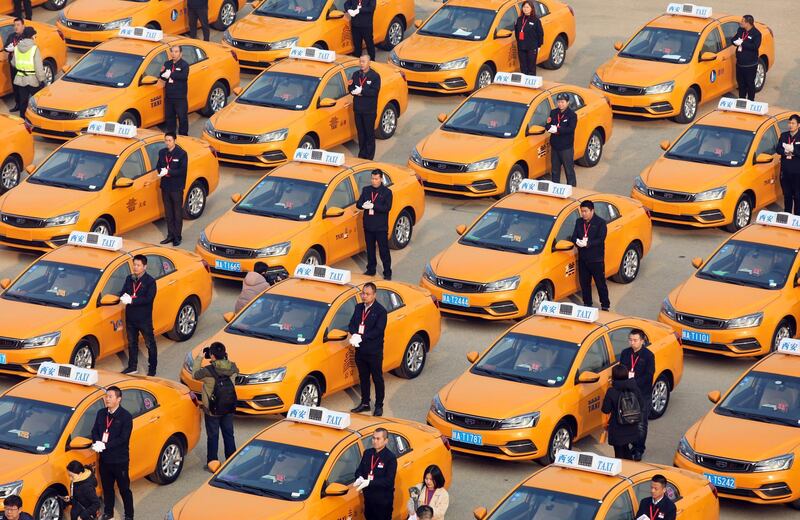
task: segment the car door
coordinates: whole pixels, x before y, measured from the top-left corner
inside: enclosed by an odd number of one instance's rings
[[[105,280],[101,280],[100,285],[101,289],[97,300],[93,330],[98,338],[101,357],[122,350],[126,345],[126,338],[124,316],[124,304],[119,304],[108,306],[99,306],[99,300],[105,295],[119,295],[122,289],[127,276],[131,274],[131,270],[128,258],[124,257],[105,271],[111,273]]]
[[[579,368],[576,374],[575,384],[577,392],[577,400],[573,409],[577,410],[579,418],[579,435],[591,432],[601,427],[603,423],[603,415],[601,410],[602,402],[606,392],[610,385],[611,371],[611,364],[609,350],[604,336],[600,335],[584,341],[584,345],[590,345],[588,349],[583,349],[582,355],[578,356]],[[578,383],[577,378],[580,374],[587,371],[599,374],[599,381],[592,383]]]
[[[338,390],[352,386],[359,381],[355,363],[355,350],[350,345],[348,339],[338,341],[325,341],[323,345],[326,360],[323,366],[326,367],[327,395]],[[348,332],[349,324],[354,312],[357,301],[354,294],[337,302],[333,307],[332,318],[326,329],[326,334],[335,328]]]
[[[527,163],[529,167],[529,178],[537,178],[543,176],[550,170],[550,154],[549,133],[545,133],[538,135],[530,135],[526,137],[528,145],[525,157]],[[531,113],[530,118],[527,123],[528,126],[533,125],[540,126],[545,128],[552,106],[546,95],[537,99],[538,103]],[[525,131],[527,127],[521,130]]]
[[[349,16],[337,19],[328,18],[328,14],[334,10],[346,13],[345,5],[345,0],[328,0],[318,23],[322,29],[322,39],[327,43],[330,50],[334,50],[338,54],[349,54],[353,52],[353,45],[351,27]]]
[[[406,337],[407,332],[403,332],[407,327],[402,321],[407,315],[404,302],[398,293],[388,288],[382,287],[378,287],[376,295],[376,300],[387,310],[387,325],[385,331],[385,342],[383,362],[383,371],[386,372],[401,365],[407,345],[410,339]]]
[[[327,262],[331,264],[354,255],[362,249],[363,240],[359,240],[359,236],[363,236],[363,218],[355,203],[356,201],[351,175],[339,179],[325,204],[326,209],[335,207],[344,210],[344,214],[337,217],[325,217],[323,212],[323,220],[327,223],[325,237]]]
[[[515,23],[518,17],[517,5],[509,5],[502,13],[493,32],[488,35],[487,39],[493,47],[492,54],[495,63],[500,71],[511,72],[519,70],[519,61],[516,40],[513,35]],[[512,34],[510,37],[502,38],[496,36],[498,30],[509,30]]]
[[[604,503],[610,504],[605,511],[601,513],[598,517],[604,520],[630,520],[636,518],[635,514],[638,508],[638,501],[635,505],[632,500],[630,488],[626,487],[614,497],[609,497],[603,500]]]
[[[632,362],[630,358],[621,359],[621,353],[629,346],[628,339],[631,331],[634,328],[630,326],[619,326],[617,325],[608,332],[608,339],[612,348],[612,364],[619,362],[623,363],[626,367],[631,368]]]
[[[780,160],[775,152],[775,148],[778,144],[778,132],[774,122],[761,128],[761,135],[755,135],[752,158],[750,159],[752,166],[743,170],[753,177],[749,183],[755,191],[756,197],[756,207],[763,207],[775,201],[780,193],[780,176],[781,164]],[[762,153],[773,157],[772,162],[761,164],[756,164],[756,158]],[[742,194],[731,194],[735,199]]]
[[[577,267],[577,252],[576,248],[566,251],[557,251],[553,249],[556,243],[561,240],[571,240],[575,225],[579,217],[578,206],[576,202],[568,210],[563,210],[559,218],[554,225],[553,237],[550,250],[545,250],[542,254],[550,255],[550,260],[542,264],[552,266],[548,272],[543,276],[553,281],[555,288],[555,300],[574,293],[578,290]]]
[[[323,99],[332,99],[336,101],[335,106],[316,109],[322,126],[319,133],[322,148],[328,148],[352,140],[355,135],[355,122],[353,108],[353,100],[347,89],[343,71],[338,70],[328,78],[320,92],[318,103]]]
[[[140,108],[141,120],[140,127],[149,127],[163,122],[165,118],[163,103],[164,87],[157,83],[153,85],[141,85],[142,78],[147,77],[159,78],[163,65],[168,59],[167,54],[167,50],[164,49],[159,52],[151,53],[145,60],[145,65],[141,74],[135,81],[139,81],[139,85],[135,91],[135,103],[131,104]]]
[[[194,45],[183,44],[180,46],[183,59],[189,64],[188,91],[190,94],[188,97],[188,111],[191,112],[201,109],[207,103],[207,95],[211,88],[211,82],[215,80],[215,75],[208,73],[208,70],[211,65],[211,61],[202,49]]]
[[[82,402],[75,415],[79,417],[73,428],[69,432],[69,436],[65,448],[69,445],[70,440],[81,437],[91,440],[91,432],[96,420],[97,413],[105,407],[101,394],[95,394]],[[71,450],[69,455],[71,459],[77,460],[86,466],[89,466],[95,474],[98,482],[98,489],[100,480],[97,467],[98,461],[98,455],[92,449],[88,449]]]
[[[725,73],[726,69],[730,68],[727,63],[727,59],[725,54],[721,52],[723,47],[721,34],[717,25],[713,25],[701,39],[702,42],[699,53],[697,54],[696,77],[695,81],[701,86],[702,96],[705,100],[716,98],[724,92],[722,89],[724,82],[719,80],[719,75]],[[709,61],[700,61],[701,56],[705,53],[712,53],[716,55],[716,59]]]
[[[720,54],[724,56],[725,60],[725,65],[722,71],[718,73],[717,82],[720,83],[719,87],[723,93],[732,91],[735,87],[736,83],[735,79],[736,47],[731,43],[739,28],[739,22],[737,18],[731,17],[725,17],[721,24],[721,30],[723,34],[723,38],[722,45],[723,49]]]
[[[188,31],[188,19],[186,5],[186,0],[160,0],[156,2],[150,2],[151,8],[155,10],[153,16],[157,19],[164,34],[182,34]]]
[[[594,120],[589,113],[590,111],[586,106],[586,104],[582,97],[573,91],[560,88],[551,91],[551,103],[556,107],[556,96],[561,93],[566,93],[569,97],[568,105],[575,113],[577,117],[577,122],[574,137],[574,154],[576,159],[583,156],[589,136],[594,129]]]
[[[347,486],[349,492],[342,496],[323,496],[319,502],[317,517],[321,520],[334,520],[363,518],[364,512],[363,501],[359,492],[351,484],[356,480],[355,475],[362,457],[362,452],[358,442],[353,441],[336,455],[336,459],[325,477],[323,488],[329,483],[337,483]]]
[[[131,457],[129,467],[129,474],[132,481],[147,476],[155,470],[157,460],[165,440],[164,436],[161,431],[163,421],[168,421],[168,417],[162,418],[162,411],[157,400],[153,394],[141,388],[122,387],[122,400],[121,404],[133,417],[133,427],[130,442],[130,447],[147,447],[139,451],[138,456]]]
[[[146,271],[156,280],[157,294],[156,298],[157,312],[154,312],[153,321],[155,333],[159,334],[171,330],[175,322],[177,310],[182,303],[181,295],[184,291],[178,282],[179,278],[174,262],[163,254],[156,254],[151,251],[145,251],[144,254],[148,261]]]
[[[543,31],[543,42],[536,60],[540,63],[546,60],[549,56],[550,51],[555,38],[560,32],[557,24],[557,20],[553,16],[549,16],[550,12],[548,6],[538,0],[534,0],[534,5],[536,14],[539,18]]]
[[[160,217],[159,205],[160,201],[159,183],[155,171],[148,172],[145,163],[141,148],[136,148],[118,161],[119,168],[114,175],[114,179],[126,178],[133,181],[133,185],[127,188],[115,187],[113,183],[109,183],[105,189],[111,190],[112,200],[110,211],[115,220],[117,233],[122,233],[153,221]]]
[[[398,432],[389,430],[387,444],[385,448],[391,451],[397,459],[397,470],[395,480],[394,511],[406,511],[406,506],[409,488],[416,486],[422,482],[422,477],[419,473],[427,467],[419,459],[425,454],[414,452],[407,438]],[[372,436],[374,431],[371,427],[368,431],[364,431],[361,441],[363,451],[372,447]],[[416,462],[417,468],[412,467]]]
[[[595,200],[595,214],[606,221],[607,228],[607,232],[604,262],[605,263],[606,277],[616,273],[619,269],[623,253],[627,245],[631,243],[634,237],[625,237],[624,223],[619,210],[615,205],[607,201]]]

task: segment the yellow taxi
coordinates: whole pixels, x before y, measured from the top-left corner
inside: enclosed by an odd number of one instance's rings
[[[60,10],[67,4],[68,0],[31,0],[32,7],[41,6],[48,10]],[[0,13],[5,14],[11,14],[15,11],[14,0],[0,0]],[[26,25],[30,24],[30,21],[26,20]]]
[[[601,91],[610,98],[615,113],[650,118],[673,118],[681,124],[693,121],[700,103],[715,99],[733,90],[736,86],[736,48],[731,41],[739,27],[740,15],[712,14],[712,8],[690,4],[669,3],[665,13],[648,22],[626,43],[616,42],[613,47],[619,52],[616,56],[598,68],[591,81],[590,88]],[[757,92],[764,87],[768,68],[775,64],[774,40],[772,30],[760,22],[755,22],[762,35],[755,83]]]
[[[575,158],[580,166],[593,167],[600,161],[604,143],[612,136],[612,113],[606,98],[587,89],[570,85],[542,81],[541,77],[513,73],[497,72],[494,83],[477,91],[464,101],[449,117],[443,113],[438,116],[441,126],[418,143],[411,154],[408,164],[423,180],[427,189],[432,192],[449,193],[474,197],[514,193],[523,179],[541,177],[550,171],[550,157],[549,134],[544,131],[551,111],[556,107],[556,96],[563,93],[569,95],[569,105],[578,118],[575,134]]]
[[[449,93],[463,93],[489,85],[497,71],[510,72],[519,70],[518,53],[513,31],[520,12],[519,0],[450,0],[440,7],[424,22],[416,21],[417,31],[390,52],[388,62],[403,71],[411,89]],[[575,42],[575,15],[571,7],[557,0],[535,0],[534,4],[544,32],[544,42],[538,53],[538,62],[547,68],[558,69],[563,65],[568,47]]]
[[[777,350],[748,369],[723,397],[719,391],[709,392],[708,397],[715,406],[701,419],[692,426],[680,441],[674,459],[675,466],[700,474],[716,487],[721,497],[761,504],[783,503],[800,510],[800,478],[794,465],[800,457],[798,442],[798,430],[800,421],[800,340],[783,339]],[[735,431],[735,442],[731,435]]]
[[[117,123],[96,121],[90,123],[86,133],[60,146],[36,167],[29,166],[30,176],[14,189],[0,196],[0,244],[12,247],[45,251],[66,243],[71,231],[76,230],[106,234],[123,233],[162,218],[164,213],[156,167],[159,151],[165,147],[162,133]],[[182,135],[178,142],[189,156],[188,170],[184,200],[184,218],[198,219],[205,209],[207,195],[215,190],[219,181],[218,164],[207,142]]]
[[[98,455],[91,448],[91,432],[98,411],[104,408],[103,397],[108,386],[117,385],[122,391],[122,405],[133,417],[131,440],[129,476],[131,481],[145,477],[158,484],[165,485],[176,482],[183,468],[186,456],[196,445],[200,436],[200,413],[188,388],[178,383],[159,378],[126,375],[77,367],[72,365],[44,362],[39,367],[35,377],[25,380],[0,395],[0,478],[0,495],[19,494],[27,511],[40,520],[66,518],[59,498],[70,494],[71,486],[66,467],[70,461],[76,460],[91,468],[97,474]],[[0,500],[0,518],[4,507]]]
[[[64,33],[68,46],[76,48],[89,49],[116,36],[119,28],[140,26],[160,30],[167,34],[183,34],[189,30],[186,0],[131,1],[125,0],[75,0],[60,13],[56,25]],[[244,4],[244,0],[208,0],[208,16],[210,24],[216,29],[225,30],[235,21],[238,8]]]
[[[325,266],[300,264],[294,272],[295,276],[270,287],[236,315],[226,314],[227,326],[207,341],[225,343],[230,358],[235,359],[240,372],[236,379],[237,412],[249,414],[273,414],[287,412],[292,404],[319,406],[323,396],[348,388],[358,383],[354,350],[347,340],[349,323],[360,297],[361,286],[371,279],[359,275],[351,279],[351,272]],[[423,370],[429,351],[438,343],[440,335],[440,315],[428,292],[402,282],[376,280],[377,300],[388,312],[383,361],[383,369],[406,379],[417,377]],[[187,354],[180,379],[197,393],[201,391],[201,382],[192,378],[192,359],[203,349],[202,344]]]
[[[25,167],[33,162],[34,156],[34,142],[30,126],[22,118],[6,114],[0,114],[0,134],[4,138],[0,142],[0,180],[0,193],[7,191],[19,184],[22,175]]]
[[[534,313],[542,301],[564,298],[579,291],[577,272],[577,253],[570,239],[579,216],[579,206],[582,200],[593,200],[596,214],[608,222],[608,232],[605,250],[606,275],[619,283],[630,283],[638,276],[641,260],[650,250],[652,225],[640,203],[623,196],[594,192],[552,182],[523,179],[518,191],[491,205],[469,228],[460,224],[456,229],[461,238],[431,259],[425,268],[420,285],[431,292],[439,303],[440,309],[447,313],[493,320],[520,318]]]
[[[371,184],[371,171],[378,168],[384,171],[384,183],[393,193],[393,204],[388,219],[393,223],[389,234],[390,247],[400,250],[409,244],[415,224],[423,217],[425,204],[424,191],[413,173],[399,166],[362,159],[345,159],[344,155],[318,150],[296,150],[293,161],[263,176],[244,196],[236,193],[233,197],[235,206],[206,227],[194,249],[211,267],[212,276],[241,280],[248,272],[265,270],[286,276],[299,264],[333,264],[364,251],[363,211],[357,209],[355,204],[363,188]]]
[[[48,24],[26,20],[26,26],[32,27],[37,31],[34,39],[42,57],[46,85],[51,84],[55,79],[58,72],[66,63],[67,59],[64,38],[60,31],[53,26]],[[0,97],[11,93],[13,89],[13,81],[8,64],[9,58],[9,53],[0,51]],[[13,23],[14,17],[8,16],[0,16],[0,41],[4,43],[14,31]]]
[[[719,504],[714,487],[704,480],[686,471],[656,464],[609,458],[592,453],[561,450],[552,466],[540,469],[525,479],[503,498],[490,513],[483,506],[474,510],[474,517],[478,520],[490,520],[537,519],[548,520],[585,519],[606,520],[635,519],[641,500],[651,496],[650,485],[652,477],[660,473],[667,479],[666,496],[675,503],[679,518],[687,520],[719,520]]]
[[[673,144],[665,141],[660,144],[666,153],[649,166],[635,179],[631,195],[645,206],[653,220],[699,227],[724,226],[733,233],[749,224],[754,211],[771,204],[781,197],[780,163],[775,154],[780,132],[788,130],[788,121],[793,112],[764,103],[740,99],[722,98],[717,109],[704,116],[682,133]]]
[[[655,364],[651,419],[661,417],[668,407],[670,394],[682,379],[683,356],[679,341],[670,329],[654,321],[633,317],[627,317],[589,307],[546,301],[541,304],[536,315],[513,326],[482,354],[471,352],[466,356],[471,366],[466,372],[446,385],[434,396],[426,421],[448,437],[453,450],[505,460],[524,460],[537,459],[544,464],[552,464],[559,449],[570,449],[573,442],[602,429],[605,417],[601,410],[602,400],[611,382],[611,370],[628,344],[629,332],[635,328],[643,330],[648,338],[648,349],[655,355]]]
[[[234,54],[220,45],[186,37],[166,36],[160,31],[137,27],[126,27],[119,30],[120,36],[102,44],[82,57],[73,65],[65,68],[65,74],[51,85],[44,88],[31,98],[26,117],[33,125],[35,134],[54,139],[67,139],[78,135],[93,120],[109,120],[140,127],[149,127],[164,122],[164,88],[159,84],[158,77],[170,46],[178,45],[182,48],[183,58],[191,66],[188,81],[188,111],[198,111],[207,116],[215,113],[226,105],[228,95],[240,82],[238,63]],[[121,1],[125,4],[140,5],[135,2]]]
[[[126,278],[131,272],[133,256],[141,253],[148,258],[147,272],[156,279],[157,293],[154,308],[154,329],[156,334],[164,334],[176,341],[186,341],[193,336],[201,313],[210,305],[212,294],[212,281],[204,263],[195,255],[180,249],[146,244],[94,233],[72,232],[67,245],[43,255],[12,281],[7,278],[0,280],[0,319],[3,336],[0,340],[0,373],[27,376],[34,375],[42,362],[70,363],[85,368],[94,367],[96,360],[124,350],[126,343],[124,320],[124,305],[120,304],[119,297]]]
[[[681,337],[683,348],[732,357],[746,357],[766,354],[776,349],[782,339],[796,336],[800,319],[800,300],[798,296],[800,260],[800,216],[761,210],[754,223],[734,234],[706,259],[694,258],[691,263],[698,271],[664,298],[658,320],[670,325]]]
[[[265,518],[287,520],[328,520],[364,518],[363,498],[353,485],[356,471],[365,450],[372,447],[372,435],[378,427],[388,430],[388,448],[397,456],[393,520],[406,519],[406,490],[418,484],[426,468],[433,463],[440,468],[449,488],[452,462],[448,444],[434,428],[403,419],[370,417],[333,411],[324,408],[293,405],[289,410],[286,419],[270,425],[252,438],[241,448],[197,490],[182,499],[167,513],[165,520],[186,520],[209,517],[232,518]],[[220,463],[213,461],[210,466],[218,468]]]
[[[300,1],[274,0],[256,0],[253,11],[235,23],[223,34],[222,43],[235,49],[240,58],[240,65],[245,68],[262,69],[279,60],[288,57],[292,47],[314,47],[330,50],[342,54],[350,54],[354,51],[350,19],[345,13],[344,0]],[[402,41],[406,29],[415,22],[414,0],[378,0],[376,4],[373,21],[373,41],[386,50],[391,50]]]
[[[258,167],[274,167],[287,161],[297,148],[330,148],[357,138],[352,98],[348,90],[348,83],[354,72],[360,68],[358,59],[348,56],[337,56],[335,52],[311,48],[293,47],[290,52],[290,59],[281,61],[260,74],[243,90],[237,87],[233,90],[238,96],[231,104],[208,119],[202,136],[218,151],[220,160]],[[377,103],[376,138],[388,139],[395,133],[400,115],[405,112],[408,104],[408,89],[401,74],[385,65],[373,63],[371,67],[381,78],[381,87]]]

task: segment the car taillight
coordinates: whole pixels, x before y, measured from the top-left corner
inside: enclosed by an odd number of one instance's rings
[[[238,62],[238,57],[237,53],[233,50],[230,50],[230,52],[234,59]]]
[[[450,451],[451,449],[450,443],[448,438],[446,436],[442,435],[441,434],[440,438],[447,450]]]
[[[63,42],[65,39],[65,37],[63,33],[60,29],[57,29],[57,32],[59,36],[62,40]]]
[[[210,273],[211,271],[210,265],[209,265],[207,261],[203,259],[204,260],[201,260],[203,266],[206,270],[206,271]]]
[[[714,494],[715,498],[718,498],[718,490],[709,480],[708,485],[711,489],[712,493]]]

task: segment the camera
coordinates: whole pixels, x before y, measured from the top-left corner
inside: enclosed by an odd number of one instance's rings
[[[205,359],[209,359],[211,358],[210,347],[204,347],[202,351]]]

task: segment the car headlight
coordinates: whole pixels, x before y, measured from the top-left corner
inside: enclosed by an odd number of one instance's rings
[[[601,89],[604,89],[604,85],[598,74],[594,73],[592,78],[591,81],[591,85]]]
[[[57,331],[23,340],[21,343],[22,349],[49,347],[55,346],[58,342],[62,332]]]
[[[766,472],[787,470],[791,468],[793,463],[794,457],[793,453],[780,456],[758,462],[754,464],[753,472]]]
[[[390,50],[389,58],[391,62],[392,63],[396,65],[400,65],[400,60],[395,51],[393,49],[391,52]]]
[[[104,29],[107,30],[118,29],[122,27],[125,27],[130,25],[132,21],[131,17],[124,18],[103,24]]]
[[[58,22],[63,23],[61,24],[66,25],[67,20],[66,16],[63,11],[61,11],[58,16]]]
[[[446,410],[441,401],[437,393],[432,400],[431,404],[430,409],[434,414],[444,419],[446,418]]]
[[[272,142],[284,141],[288,136],[288,128],[278,130],[258,135],[257,142],[261,143]]]
[[[644,88],[644,94],[661,94],[668,93],[673,91],[675,84],[674,80],[666,82]]]
[[[760,325],[763,319],[764,313],[762,312],[758,312],[733,319],[727,321],[726,328],[733,329],[739,328],[743,328],[756,327]]]
[[[678,452],[685,458],[689,460],[694,462],[696,453],[693,449],[689,444],[685,436],[680,439],[678,446]]]
[[[520,277],[519,275],[503,279],[486,284],[484,288],[485,292],[494,292],[512,290],[516,289],[519,285],[520,281]]]
[[[45,219],[45,227],[52,227],[70,225],[76,224],[78,220],[79,216],[79,211],[75,211],[69,213],[63,214],[58,216]]]
[[[719,187],[713,189],[698,193],[694,197],[694,202],[706,201],[719,200],[725,197],[727,191],[727,187]]]
[[[101,117],[105,115],[107,111],[108,106],[106,105],[99,106],[76,112],[76,119],[85,119],[90,118]]]
[[[222,40],[228,43],[232,43],[233,39],[228,29],[223,32],[222,39]]]
[[[531,428],[536,426],[540,416],[540,412],[535,412],[526,414],[502,420],[499,423],[499,429],[512,429]]]
[[[203,249],[210,250],[210,243],[204,231],[202,231],[198,241],[198,243]]]
[[[28,108],[32,110],[34,113],[38,113],[38,104],[36,101],[34,96],[30,96],[28,104]]]
[[[284,379],[286,372],[286,367],[282,367],[251,374],[240,374],[238,379],[241,383],[239,384],[263,384],[280,382]]]
[[[287,241],[256,250],[256,256],[260,258],[266,257],[281,256],[285,255],[289,252],[291,243]]]
[[[469,59],[468,57],[464,57],[439,64],[439,70],[455,70],[462,69],[466,68],[468,63]]]
[[[414,163],[420,165],[422,165],[423,161],[423,159],[421,155],[418,151],[416,147],[412,150],[412,152],[410,156],[410,160]]]
[[[216,129],[215,128],[212,123],[210,119],[207,119],[204,126],[204,131],[209,134],[213,136],[215,136]]]
[[[435,284],[437,282],[437,278],[434,272],[430,263],[428,263],[425,267],[423,275],[424,278]]]
[[[290,38],[270,43],[270,49],[287,49],[292,47],[296,45],[299,39],[298,37]]]
[[[662,303],[661,312],[671,319],[676,319],[676,312],[673,306],[669,301],[668,298],[665,298]]]
[[[23,480],[11,482],[6,484],[0,485],[0,499],[4,499],[11,495],[19,495],[23,486]]]
[[[497,167],[499,160],[498,156],[492,158],[486,159],[468,164],[466,170],[468,172],[474,172],[492,170]]]
[[[638,191],[643,194],[647,195],[648,193],[648,189],[641,177],[636,177],[634,183],[634,187],[636,191]]]

